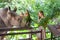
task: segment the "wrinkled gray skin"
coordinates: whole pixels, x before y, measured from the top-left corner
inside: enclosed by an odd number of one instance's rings
[[[10,7],[6,7],[8,8],[1,8],[0,11],[0,28],[11,27],[15,26],[19,26],[19,23],[20,25],[18,18],[19,20],[19,17],[16,13],[16,9],[12,10],[11,11]],[[1,35],[0,40],[5,40],[3,38],[5,37],[3,36],[2,37]],[[4,32],[0,32],[0,34],[3,33],[7,33],[7,31],[2,31]]]

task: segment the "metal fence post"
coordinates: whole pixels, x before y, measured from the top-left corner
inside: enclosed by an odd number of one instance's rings
[[[53,34],[51,32],[51,40],[53,40]]]
[[[42,40],[42,28],[40,34],[41,32],[41,40]]]
[[[30,33],[29,36],[30,40],[32,40],[32,33]],[[29,31],[32,32],[32,29]]]

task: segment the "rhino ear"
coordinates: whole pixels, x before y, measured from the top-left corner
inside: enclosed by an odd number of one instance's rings
[[[17,7],[15,7],[13,11],[16,12],[17,11]]]
[[[8,9],[7,13],[9,13],[11,10],[10,6],[7,7]]]
[[[8,10],[11,10],[10,6],[8,6]]]
[[[6,11],[11,10],[10,6],[6,7],[3,9]]]

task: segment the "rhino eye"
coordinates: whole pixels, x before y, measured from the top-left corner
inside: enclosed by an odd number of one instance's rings
[[[20,20],[18,17],[18,22]]]
[[[21,24],[22,20],[22,19],[18,18],[18,20]]]

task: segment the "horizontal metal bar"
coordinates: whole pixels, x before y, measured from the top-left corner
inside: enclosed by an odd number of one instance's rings
[[[15,33],[10,33],[4,34],[0,34],[0,36],[12,35],[24,34],[29,34],[34,33],[32,34],[41,33],[41,31],[35,31],[33,32],[27,32]]]
[[[33,28],[30,27],[21,27],[17,28],[0,28],[0,31],[10,31],[21,30],[26,30],[27,29],[28,30]]]
[[[53,37],[52,39],[60,37],[60,36],[56,37]],[[47,38],[44,40],[48,40],[52,38]]]

